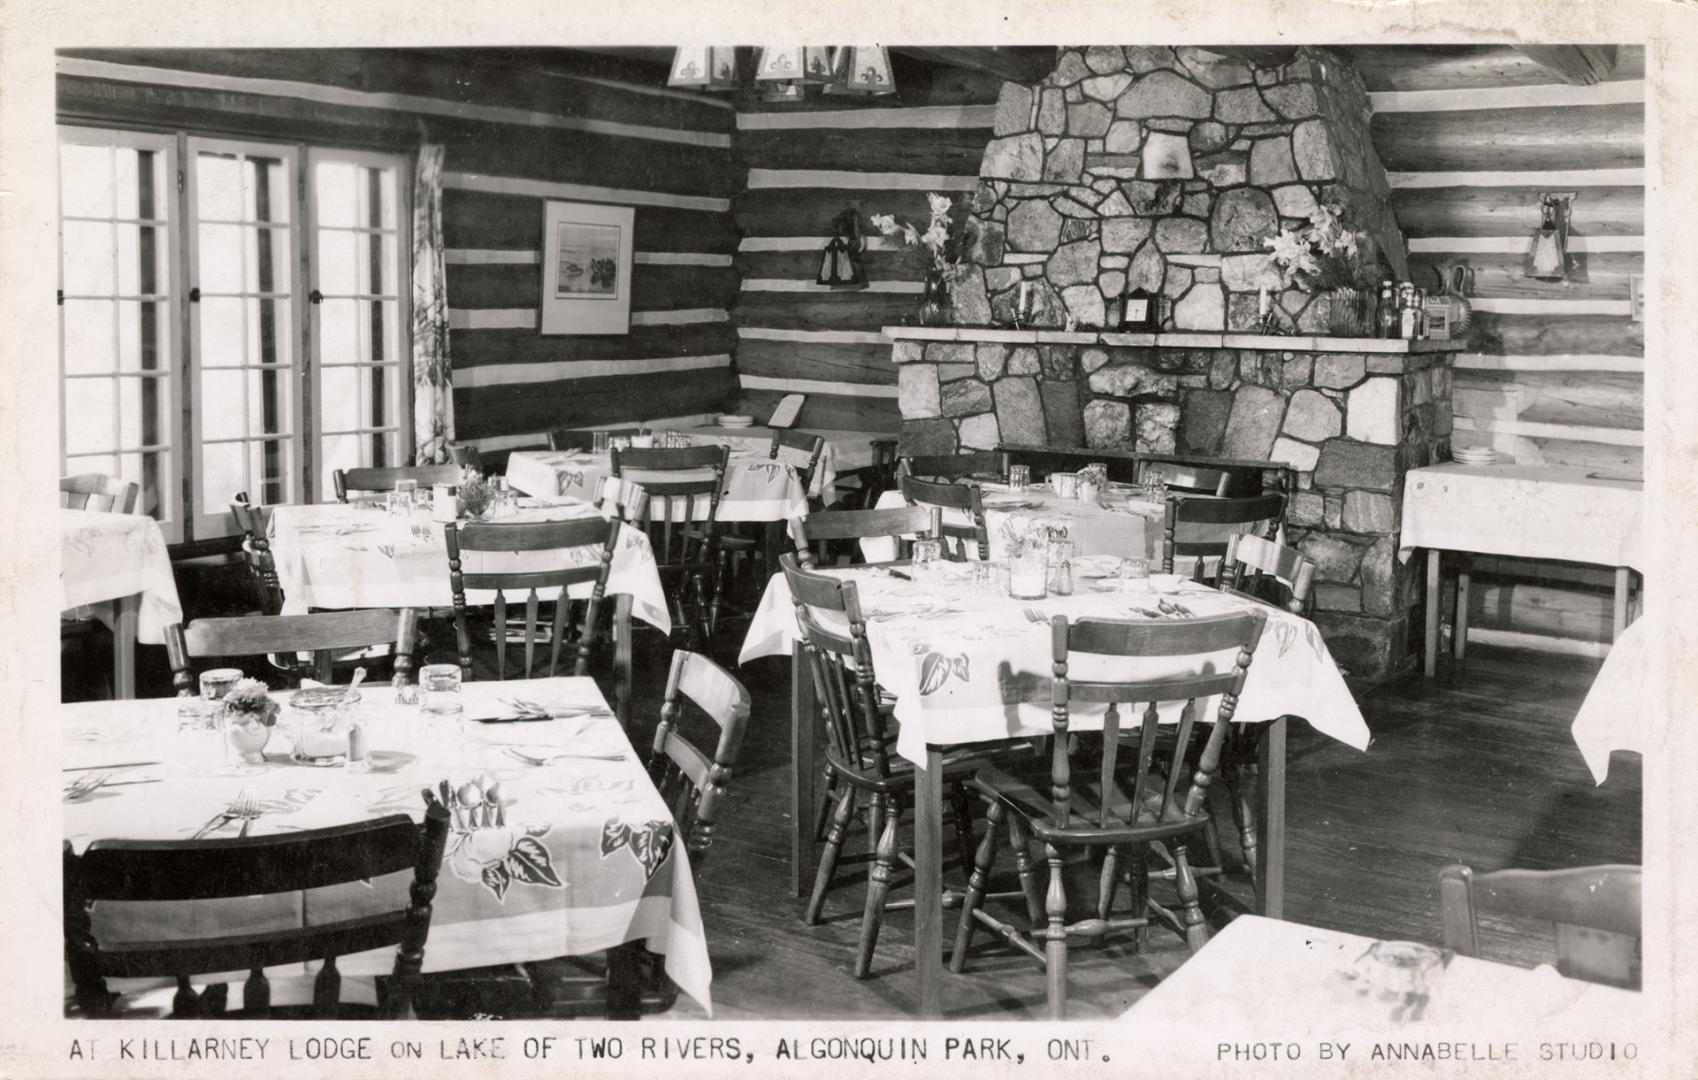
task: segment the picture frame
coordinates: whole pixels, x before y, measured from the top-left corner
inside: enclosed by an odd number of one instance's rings
[[[541,254],[541,290],[539,329],[541,335],[621,335],[629,333],[632,276],[634,207],[545,200]]]
[[[1632,321],[1641,322],[1645,320],[1644,274],[1634,274],[1629,276],[1630,294],[1630,312]]]

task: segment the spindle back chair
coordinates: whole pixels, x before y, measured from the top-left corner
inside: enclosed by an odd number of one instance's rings
[[[1169,495],[1165,511],[1162,547],[1162,569],[1164,573],[1191,573],[1196,580],[1205,580],[1207,562],[1213,559],[1217,573],[1226,554],[1230,538],[1236,533],[1248,531],[1269,540],[1278,535],[1285,505],[1284,495],[1270,494],[1245,498],[1218,498]],[[1188,569],[1178,567],[1178,559],[1185,559]]]
[[[285,675],[309,674],[321,682],[330,683],[333,663],[348,650],[393,645],[393,675],[404,682],[411,679],[417,618],[414,608],[333,611],[291,615],[269,615],[199,618],[188,624],[174,623],[164,627],[165,644],[177,696],[192,696],[198,691],[189,661],[278,654],[312,653],[311,668],[285,669]]]
[[[905,538],[938,539],[942,533],[941,508],[915,505],[881,510],[851,510],[817,511],[794,521],[791,530],[796,542],[796,558],[802,569],[813,570],[833,542],[852,542],[865,539],[887,537],[903,542]]]
[[[437,465],[382,467],[363,467],[335,470],[332,475],[335,494],[339,501],[347,503],[350,493],[381,493],[394,490],[398,482],[405,480],[414,481],[420,489],[428,489],[438,484],[458,484],[462,475],[461,466],[450,463]]]
[[[59,483],[63,507],[71,509],[83,509],[128,514],[135,512],[140,489],[137,483],[98,473],[89,473],[62,477]]]
[[[693,869],[699,873],[714,839],[714,831],[750,719],[751,697],[744,685],[712,660],[695,652],[676,650],[673,655],[650,760],[651,778],[670,807],[680,840],[688,851]],[[687,702],[716,725],[719,734],[710,757],[678,729]]]
[[[692,647],[710,639],[720,598],[717,523],[730,450],[722,445],[679,448],[613,448],[610,453],[612,477],[626,479],[627,472],[649,495],[638,519],[631,522],[647,533],[663,583],[667,588],[680,622],[688,628]],[[710,600],[709,577],[713,580]]]
[[[1481,909],[1553,923],[1558,972],[1566,977],[1636,990],[1640,988],[1642,960],[1641,866],[1613,864],[1540,871],[1511,869],[1478,874],[1465,865],[1449,865],[1440,872],[1440,896],[1445,946],[1465,956],[1482,956],[1477,914]]]
[[[973,483],[961,484],[922,479],[912,476],[903,475],[898,477],[900,491],[909,505],[940,510],[940,527],[946,559],[965,562],[969,557],[981,560],[989,559],[989,538],[980,486]]]

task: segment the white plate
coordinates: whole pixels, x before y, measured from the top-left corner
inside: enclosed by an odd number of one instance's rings
[[[748,427],[753,425],[753,416],[738,414],[726,414],[718,416],[717,421],[719,426],[731,428],[742,427]]]

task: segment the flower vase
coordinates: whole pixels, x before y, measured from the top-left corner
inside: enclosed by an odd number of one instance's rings
[[[927,272],[924,283],[921,304],[919,310],[919,323],[924,326],[947,326],[952,320],[952,303],[948,282],[944,274],[936,270]]]
[[[1329,332],[1332,336],[1349,337],[1373,337],[1373,296],[1366,291],[1348,287],[1329,289],[1326,295],[1329,305]]]
[[[223,727],[226,743],[230,751],[240,764],[265,764],[264,751],[272,735],[272,728],[257,714],[242,711],[226,710]]]

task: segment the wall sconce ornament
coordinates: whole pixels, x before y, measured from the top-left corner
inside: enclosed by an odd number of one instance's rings
[[[1568,274],[1568,249],[1570,205],[1576,193],[1547,193],[1540,195],[1541,225],[1533,232],[1524,265],[1524,276],[1541,280],[1564,281]]]
[[[866,288],[867,281],[861,259],[866,244],[860,229],[858,212],[852,207],[841,212],[832,222],[833,235],[824,248],[817,280],[818,285],[839,289]]]
[[[832,77],[823,92],[879,95],[895,93],[895,87],[888,50],[881,46],[844,46],[836,48],[832,63]]]
[[[736,90],[737,86],[737,64],[735,47],[731,46],[679,47],[675,52],[667,86],[716,91]]]
[[[832,61],[829,48],[824,46],[782,45],[769,45],[758,48],[755,78],[756,82],[781,81],[824,84],[832,79]]]

